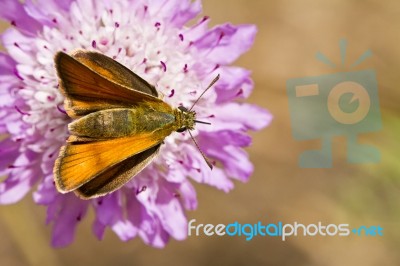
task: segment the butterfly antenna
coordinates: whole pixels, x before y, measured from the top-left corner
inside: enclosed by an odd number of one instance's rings
[[[199,100],[204,94],[207,90],[211,88],[219,79],[220,75],[218,74],[208,86],[203,92],[197,99],[193,104],[189,110],[190,112],[192,109],[196,104]]]
[[[205,155],[200,148],[194,138],[189,130],[188,129],[189,134],[194,142],[197,148],[200,152],[205,161],[212,171],[213,167],[213,166]]]
[[[194,120],[195,123],[197,123],[211,125],[211,123],[197,120]]]

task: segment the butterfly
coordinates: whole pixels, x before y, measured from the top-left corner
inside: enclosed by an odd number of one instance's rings
[[[194,127],[196,123],[210,124],[196,120],[196,113],[191,110],[204,93],[219,79],[219,74],[203,92],[190,109],[180,106],[174,109],[160,98],[156,88],[118,62],[100,53],[82,50],[70,55],[63,52],[58,52],[55,57],[55,65],[59,80],[59,87],[65,98],[64,107],[68,116],[74,120],[68,125],[69,135],[65,145],[61,147],[58,158],[56,159],[53,172],[55,184],[59,192],[66,193],[73,191],[81,198],[88,199],[103,196],[120,188],[147,166],[157,154],[165,138],[176,131],[181,132],[188,131],[194,142],[198,146],[190,132]],[[203,153],[199,149],[207,164],[213,168]]]

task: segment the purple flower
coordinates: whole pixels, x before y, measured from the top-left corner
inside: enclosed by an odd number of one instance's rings
[[[258,107],[233,101],[248,97],[253,86],[249,71],[229,65],[252,46],[257,28],[252,25],[235,26],[226,24],[209,29],[207,16],[190,27],[184,25],[201,12],[201,1],[177,0],[158,1],[150,0],[120,0],[116,1],[96,0],[59,1],[53,0],[26,0],[24,4],[16,0],[1,0],[0,5],[0,16],[12,26],[2,34],[1,40],[8,53],[0,54],[0,134],[9,136],[0,142],[0,175],[8,176],[0,185],[0,204],[10,204],[20,200],[34,188],[33,197],[36,203],[47,206],[47,223],[53,223],[53,245],[59,247],[72,243],[77,224],[84,218],[88,208],[94,208],[96,215],[92,230],[100,240],[108,226],[124,241],[140,236],[147,245],[163,247],[171,237],[181,241],[187,237],[187,221],[184,210],[194,210],[197,206],[196,193],[192,185],[193,181],[210,185],[226,192],[233,188],[232,179],[247,181],[254,169],[243,148],[251,144],[251,138],[245,133],[249,130],[259,130],[268,125],[272,116],[266,111]],[[115,59],[151,83],[165,96],[164,100],[174,107],[181,105],[190,107],[209,82],[220,72],[221,78],[214,88],[205,94],[195,107],[198,119],[212,122],[211,126],[199,124],[193,133],[205,154],[218,164],[211,172],[187,134],[175,133],[166,138],[159,155],[147,168],[121,189],[105,197],[87,201],[79,199],[73,194],[62,195],[55,190],[52,171],[59,149],[68,136],[67,125],[70,121],[63,109],[63,97],[58,89],[58,83],[52,59],[57,51],[71,52],[78,48],[99,51]]]

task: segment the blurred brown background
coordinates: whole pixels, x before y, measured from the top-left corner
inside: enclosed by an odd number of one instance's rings
[[[188,213],[188,219],[197,219],[197,223],[228,223],[236,221],[244,223],[268,222],[335,223],[348,223],[355,226],[364,225],[381,225],[384,229],[384,237],[305,237],[289,238],[286,242],[270,237],[256,237],[248,243],[243,237],[191,237],[181,242],[173,241],[163,250],[147,247],[139,238],[125,244],[109,231],[102,242],[97,241],[91,232],[92,212],[79,227],[74,243],[69,247],[56,250],[50,247],[50,228],[45,226],[45,209],[34,205],[30,196],[14,206],[0,206],[0,265],[306,265],[310,266],[357,265],[400,265],[400,193],[399,189],[400,177],[400,142],[400,87],[400,2],[387,0],[291,0],[272,1],[256,0],[203,0],[204,13],[212,18],[213,25],[229,21],[235,24],[244,23],[258,24],[259,32],[253,49],[236,63],[252,70],[256,87],[249,101],[269,109],[275,117],[271,126],[261,132],[254,134],[254,143],[248,150],[255,165],[255,173],[247,184],[237,183],[235,189],[228,194],[197,184],[199,209]],[[374,144],[382,152],[382,161],[378,164],[350,165],[345,160],[345,139],[340,137],[334,140],[334,166],[330,169],[300,169],[297,162],[300,152],[318,146],[318,141],[296,142],[291,134],[286,84],[288,78],[311,76],[338,72],[315,59],[315,52],[321,51],[334,61],[339,63],[340,57],[338,42],[342,37],[348,40],[348,62],[352,62],[369,48],[375,54],[357,69],[376,69],[383,124],[383,131],[363,135],[362,142]],[[2,24],[3,29],[9,25]]]

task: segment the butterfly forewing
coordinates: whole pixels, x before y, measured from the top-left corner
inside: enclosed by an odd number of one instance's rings
[[[68,192],[74,190],[93,179],[98,175],[106,171],[111,167],[129,158],[159,144],[162,140],[155,138],[150,134],[140,134],[131,137],[119,138],[102,141],[78,143],[72,142],[62,147],[59,157],[56,162],[54,174],[58,189],[63,192]]]
[[[105,171],[96,176],[88,182],[84,184],[76,190],[76,194],[80,197],[85,199],[90,198],[102,196],[109,193],[114,191],[120,188],[134,176],[146,167],[156,155],[161,145],[159,144],[127,159],[119,163],[112,166]],[[132,167],[133,164],[136,167]]]
[[[60,88],[66,98],[65,107],[69,116],[75,118],[100,110],[115,108],[130,108],[145,103],[154,103],[166,105],[163,101],[156,97],[156,93],[149,94],[153,90],[148,83],[143,83],[143,79],[136,79],[138,76],[132,73],[129,79],[121,81],[121,78],[113,75],[114,71],[104,68],[111,65],[105,62],[104,65],[96,64],[89,65],[87,61],[82,60],[82,62],[64,53],[60,52],[55,56],[56,67],[60,80]],[[149,86],[147,91],[143,92],[143,87]],[[137,87],[127,87],[131,83]],[[102,73],[107,73],[108,76],[102,76]]]
[[[158,97],[158,93],[154,86],[151,85],[146,81],[137,75],[121,64],[114,60],[102,54],[96,52],[84,51],[76,51],[72,56],[72,57],[103,77],[110,80],[115,83],[122,85],[128,88],[133,88],[138,91]]]

